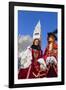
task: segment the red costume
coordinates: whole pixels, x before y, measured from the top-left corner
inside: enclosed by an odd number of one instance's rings
[[[52,56],[54,56],[56,59],[57,60],[58,53],[57,50],[58,48],[56,43],[54,43],[53,46],[53,50],[51,51],[49,51],[49,47],[48,45],[44,53],[44,57],[43,55],[45,62],[47,58],[47,57]],[[50,64],[46,67],[48,67],[47,73],[47,77],[57,77],[58,70],[57,69],[57,65],[50,65]]]
[[[39,76],[40,66],[40,65],[37,61],[38,59],[42,57],[42,51],[40,50],[32,49],[32,57],[33,57],[32,61],[30,74],[30,78],[35,78],[39,77],[38,74]]]
[[[32,49],[34,48],[31,49],[32,53],[32,63],[29,67],[25,69],[21,69],[19,70],[18,79],[22,79],[35,78],[41,78],[46,76],[46,72],[45,71],[41,71],[40,68],[40,63],[39,65],[38,60],[40,57],[41,59],[43,55],[42,54],[42,50]]]

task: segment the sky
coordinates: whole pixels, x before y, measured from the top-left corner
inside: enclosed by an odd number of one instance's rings
[[[57,17],[58,19],[57,15],[58,16],[56,12],[48,12],[42,11],[44,12],[38,11],[27,11],[19,10],[18,13],[18,35],[25,35],[23,36],[28,35],[30,35],[32,38],[33,36],[34,29],[40,19],[41,27],[42,38],[41,45],[43,51],[44,51],[47,45],[47,33],[49,32],[53,32],[56,28],[57,30],[57,21],[58,23],[57,19],[58,21]]]

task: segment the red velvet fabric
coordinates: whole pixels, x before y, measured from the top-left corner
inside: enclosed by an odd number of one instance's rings
[[[26,79],[27,77],[28,70],[29,68],[25,69],[20,69],[18,75],[18,79]]]

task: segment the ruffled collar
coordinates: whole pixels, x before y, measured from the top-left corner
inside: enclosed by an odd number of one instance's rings
[[[41,50],[40,46],[38,45],[39,46],[33,45],[31,47],[32,49]]]

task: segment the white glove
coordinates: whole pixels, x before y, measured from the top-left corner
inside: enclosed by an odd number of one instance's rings
[[[53,56],[49,56],[51,57],[47,57],[46,62],[47,66],[50,62],[50,64],[54,64],[52,63],[57,64],[57,61],[55,57]]]
[[[46,70],[46,64],[43,58],[39,58],[41,59],[38,59],[39,65],[40,63],[40,67],[42,70]]]

